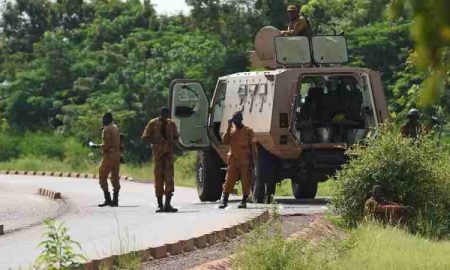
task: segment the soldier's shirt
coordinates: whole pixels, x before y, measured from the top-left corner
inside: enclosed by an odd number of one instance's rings
[[[305,18],[306,17],[300,16],[297,20],[288,24],[288,28],[287,31],[283,31],[285,37],[286,36],[299,36],[308,28],[308,24]]]
[[[224,144],[230,144],[230,149],[228,155],[228,165],[245,165],[250,164],[251,153],[256,152],[256,141],[253,130],[246,126],[244,126],[240,129],[236,129],[234,128],[228,132],[224,134],[222,140]]]
[[[424,135],[430,132],[430,128],[428,126],[420,124],[412,124],[408,122],[406,124],[402,125],[400,130],[403,138],[416,138],[421,135]]]
[[[111,125],[104,126],[102,133],[102,142],[103,140],[102,146],[102,150],[103,154],[117,152],[115,151],[120,151],[120,132],[118,127],[114,124],[109,124]]]
[[[171,154],[173,151],[173,143],[177,140],[179,136],[176,125],[170,118],[165,121],[159,118],[155,118],[150,120],[146,126],[143,133],[142,138],[148,138],[152,146],[154,157],[158,159],[159,158],[168,153]]]

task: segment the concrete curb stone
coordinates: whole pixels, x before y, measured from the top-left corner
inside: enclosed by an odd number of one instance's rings
[[[56,192],[51,190],[48,190],[43,188],[39,188],[37,193],[42,196],[47,197],[54,200],[58,199],[62,199],[62,196],[60,192]]]
[[[235,238],[236,236],[236,230],[235,226],[230,227],[226,228],[225,227],[227,237],[231,239]]]
[[[194,241],[194,240],[195,239],[191,238],[186,240],[180,240],[183,252],[190,252],[195,250]]]
[[[167,252],[171,254],[169,255],[177,255],[182,253],[182,243],[179,241],[177,242],[166,244]]]
[[[153,247],[149,248],[151,256],[156,259],[159,259],[167,257],[167,248],[164,244],[163,246]]]
[[[266,210],[258,216],[243,223],[220,230],[189,239],[180,241],[175,243],[171,243],[155,247],[151,247],[142,251],[136,251],[142,259],[142,262],[158,259],[166,258],[169,254],[174,255],[195,250],[195,247],[199,248],[204,248],[218,242],[224,242],[228,240],[228,238],[235,238],[237,229],[238,229],[242,232],[248,231],[257,225],[262,223],[270,218],[270,213]],[[118,255],[120,256],[115,255],[101,260],[94,260],[85,264],[80,270],[99,270],[99,268],[102,264],[102,262],[110,262],[111,258],[113,258],[112,262],[114,262],[114,258],[117,258],[121,256],[125,256],[128,254]]]
[[[213,232],[216,234],[217,239],[219,242],[223,242],[227,241],[226,232],[226,230],[224,229],[222,230]]]
[[[206,234],[207,242],[209,246],[210,246],[214,245],[218,243],[218,241],[216,233],[213,232],[211,233]]]
[[[206,235],[200,235],[202,236],[195,237],[194,240],[194,244],[197,248],[201,249],[206,247],[207,245],[207,240]]]

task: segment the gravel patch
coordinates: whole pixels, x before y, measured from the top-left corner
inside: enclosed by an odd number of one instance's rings
[[[147,262],[141,266],[141,270],[179,270],[188,269],[211,261],[220,259],[232,255],[236,245],[245,240],[242,236],[229,242],[217,244],[213,246],[187,253],[158,260]],[[316,216],[314,215],[291,215],[289,216],[282,216],[282,234],[286,237],[294,233],[299,231],[315,220]]]

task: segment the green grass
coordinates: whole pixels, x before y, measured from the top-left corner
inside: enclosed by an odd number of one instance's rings
[[[63,160],[44,157],[27,156],[4,162],[0,162],[0,170],[47,171],[69,172],[98,173],[99,158],[98,153],[85,153],[85,155],[79,154],[75,154]],[[194,187],[196,186],[195,178],[196,152],[189,151],[176,158],[175,163],[175,182],[177,186]],[[121,165],[121,175],[129,176],[137,180],[149,181],[154,178],[153,173],[153,162],[149,162],[141,164],[126,163]],[[290,180],[286,180],[277,186],[276,191],[276,196],[292,196]],[[328,181],[319,184],[318,196],[331,196],[334,185],[334,181]],[[239,191],[241,186],[237,185]],[[80,149],[78,152],[84,153]]]
[[[328,181],[320,183],[319,184],[318,189],[317,196],[330,196],[333,194],[333,190],[336,183],[332,180],[328,180]],[[276,196],[292,196],[291,181],[289,180],[285,180],[276,186]]]
[[[237,246],[235,256],[232,263],[234,269],[245,270],[273,269],[296,270],[306,269],[317,270],[359,270],[363,269],[372,270],[411,270],[428,269],[439,270],[450,269],[450,241],[432,241],[409,233],[401,229],[392,227],[386,227],[373,223],[367,223],[350,232],[348,239],[340,242],[329,238],[318,245],[312,245],[308,242],[298,240],[290,241],[282,237],[279,231],[279,224],[272,222],[272,229],[268,226],[263,226],[247,236],[245,244]]]
[[[392,227],[388,227],[384,228],[378,225],[369,223],[356,230],[354,235],[355,241],[355,245],[349,252],[347,256],[337,261],[335,269],[358,269],[377,270],[381,269],[390,270],[403,270],[426,269],[441,270],[450,269],[450,242],[446,241],[438,242],[426,239],[416,235],[412,235],[401,229]]]
[[[0,170],[42,171],[75,172],[91,173],[96,174],[98,173],[99,158],[97,155],[90,155],[86,154],[82,159],[75,162],[67,158],[63,160],[44,157],[41,156],[37,157],[31,155],[18,158],[10,161],[0,162]],[[180,186],[195,187],[195,172],[196,152],[186,152],[185,154],[176,158],[175,163],[175,181],[176,185]],[[121,166],[121,175],[130,176],[135,179],[146,181],[149,181],[154,178],[153,173],[153,162],[148,162],[141,165],[129,163],[123,164]]]

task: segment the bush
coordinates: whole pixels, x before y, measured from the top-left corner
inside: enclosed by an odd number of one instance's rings
[[[411,139],[405,139],[385,128],[377,139],[370,142],[368,147],[357,146],[347,152],[353,158],[343,169],[336,174],[335,178],[337,185],[335,195],[332,201],[332,207],[337,214],[341,215],[347,225],[354,226],[363,219],[363,210],[365,202],[370,195],[371,188],[376,184],[383,186],[386,199],[402,203],[413,208],[409,221],[407,225],[410,230],[429,237],[442,237],[450,233],[450,153],[430,136],[415,141]]]
[[[45,238],[38,246],[44,249],[41,254],[36,258],[34,268],[38,270],[59,270],[78,269],[82,263],[86,261],[87,257],[77,252],[81,247],[79,243],[71,239],[71,238],[68,234],[68,229],[64,223],[57,224],[54,219],[49,219],[44,222],[46,229],[45,233],[43,235]]]
[[[57,135],[49,133],[42,133],[26,133],[24,136],[20,138],[20,142],[19,146],[21,155],[26,156],[30,155],[46,157],[50,158],[63,159],[65,150],[64,147],[64,142],[65,138],[61,135]]]
[[[7,135],[8,134],[0,134],[0,162],[5,161],[7,161],[18,157],[20,152],[18,145],[19,141],[19,139],[15,137]]]
[[[76,171],[81,171],[85,169],[89,165],[91,165],[92,159],[88,156],[91,152],[89,148],[83,145],[73,137],[68,137],[70,138],[66,138],[63,146],[64,156],[64,162],[68,164]]]

